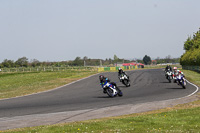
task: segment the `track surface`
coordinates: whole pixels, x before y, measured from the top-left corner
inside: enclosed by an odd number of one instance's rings
[[[105,93],[104,95],[100,86],[98,77],[100,74],[95,75],[72,84],[51,91],[28,96],[4,100],[0,100],[0,118],[7,117],[22,116],[26,115],[51,113],[60,112],[80,110],[89,109],[95,109],[112,106],[130,104],[137,104],[141,103],[171,99],[183,97],[189,95],[197,89],[193,86],[187,83],[187,89],[183,89],[175,83],[168,83],[168,81],[165,77],[162,69],[157,69],[155,70],[141,70],[129,71],[127,72],[130,78],[131,82],[131,87],[126,87],[120,83],[116,72],[103,73],[103,75],[107,77],[112,81],[116,82],[119,87],[122,91],[125,96],[121,97],[109,98]]]

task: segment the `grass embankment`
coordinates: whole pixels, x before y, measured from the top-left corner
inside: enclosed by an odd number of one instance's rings
[[[182,72],[186,75],[186,79],[195,84],[199,86],[200,88],[200,73],[194,71],[186,70],[182,70],[180,71],[184,71]]]
[[[88,70],[66,70],[68,71],[48,72],[40,72],[12,73],[1,73],[0,76],[0,99],[13,97],[26,95],[29,94],[40,92],[55,88],[77,80],[81,78],[86,77],[92,74],[96,73],[96,72]]]
[[[123,116],[113,117],[100,119],[96,120],[92,120],[81,122],[76,122],[63,124],[59,124],[46,126],[41,126],[28,128],[24,128],[5,131],[6,132],[11,132],[18,133],[16,132],[25,133],[29,132],[34,133],[60,133],[83,132],[92,133],[90,132],[98,133],[102,132],[103,133],[113,132],[130,133],[134,132],[138,133],[145,132],[149,132],[156,133],[161,132],[180,133],[185,132],[192,133],[196,133],[200,132],[200,100],[189,103],[178,105],[174,107],[153,111],[142,113],[134,114]],[[199,83],[200,74],[195,72],[189,71],[184,71],[186,77],[191,78],[192,82]]]

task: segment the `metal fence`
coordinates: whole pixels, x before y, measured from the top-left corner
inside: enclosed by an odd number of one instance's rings
[[[187,70],[191,70],[200,72],[200,66],[182,66],[183,69]]]
[[[62,71],[77,70],[77,71],[82,70],[97,71],[97,68],[95,67],[22,67],[18,68],[0,68],[0,73],[11,72],[47,72]]]

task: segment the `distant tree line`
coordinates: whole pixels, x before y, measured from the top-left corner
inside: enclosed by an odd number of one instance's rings
[[[42,62],[36,59],[32,59],[29,61],[30,60],[26,57],[22,57],[15,61],[6,59],[1,63],[0,64],[0,68],[9,68],[26,67],[37,67],[42,66],[40,67],[49,66],[55,67],[70,66],[102,66],[100,65],[107,66],[114,66],[114,64],[118,64],[134,62],[142,63],[146,65],[148,65],[152,64],[152,61],[150,56],[145,55],[143,59],[144,60],[135,59],[137,60],[130,60],[118,58],[115,54],[113,58],[114,59],[108,58],[104,59],[91,59],[86,56],[82,58],[81,57],[77,57],[73,60],[68,61],[52,62],[46,62],[44,61]],[[165,63],[175,63],[179,62],[179,58],[171,58],[171,56],[167,56],[166,58],[162,59],[159,58],[159,56],[156,60],[156,64]]]
[[[188,37],[184,44],[184,49],[186,52],[181,56],[180,63],[182,65],[200,65],[200,27],[198,32],[197,30],[197,32],[193,34],[193,37],[189,36],[191,37]]]
[[[106,66],[110,66],[116,63],[125,63],[132,62],[129,60],[121,59],[114,55],[114,59],[109,58],[104,60],[102,59],[91,59],[86,56],[82,58],[81,57],[77,57],[73,60],[69,61],[53,62],[40,62],[39,60],[35,59],[30,60],[26,57],[22,57],[15,61],[6,59],[1,63],[0,64],[0,68],[6,68],[23,67],[30,67],[47,66],[52,66],[56,67],[67,66],[98,66],[102,65]]]
[[[155,60],[152,60],[150,56],[146,55],[143,57],[143,60],[138,60],[136,61],[144,64],[147,65],[155,65],[159,64],[174,63],[179,63],[180,62],[180,58],[173,58],[169,55],[164,58],[157,57]]]

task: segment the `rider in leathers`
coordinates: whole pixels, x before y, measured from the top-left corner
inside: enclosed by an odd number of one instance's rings
[[[120,80],[121,83],[121,79],[120,78],[122,74],[126,75],[128,78],[129,80],[129,77],[126,72],[123,71],[122,68],[119,68],[118,71],[118,77]]]
[[[174,83],[177,81],[176,78],[180,73],[184,78],[186,76],[182,73],[184,72],[181,72],[181,71],[176,68],[178,67],[174,67],[173,70],[173,75]]]
[[[99,78],[100,82],[100,86],[101,85],[107,81],[110,82],[110,80],[106,77],[105,77],[102,75],[100,75]],[[103,87],[103,93],[106,93],[106,91]]]
[[[165,75],[167,80],[167,73],[168,71],[172,71],[172,69],[170,65],[167,65],[165,69]]]
[[[165,69],[165,72],[169,71],[168,70],[168,68],[171,72],[172,70],[172,69],[170,65],[167,65]]]

